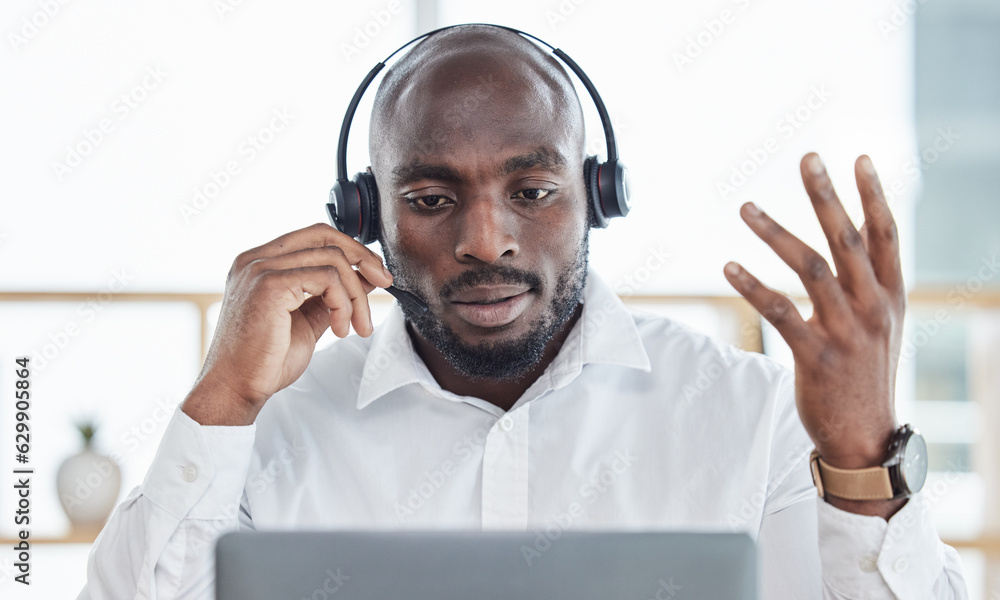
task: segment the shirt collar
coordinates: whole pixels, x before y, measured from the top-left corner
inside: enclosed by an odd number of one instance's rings
[[[543,374],[516,404],[520,404],[550,389],[557,389],[569,384],[581,371],[585,364],[606,364],[638,369],[647,372],[651,370],[650,362],[634,320],[631,314],[611,287],[591,271],[584,289],[582,314],[565,341],[559,353]],[[407,331],[402,311],[397,303],[372,337],[358,391],[357,408],[362,409],[379,398],[406,385],[417,383],[446,395],[417,354]]]

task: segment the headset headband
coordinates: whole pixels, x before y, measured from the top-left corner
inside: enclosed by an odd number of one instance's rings
[[[347,149],[350,127],[362,96],[378,74],[394,56],[412,44],[458,25],[432,30],[406,43],[372,68],[355,92],[344,116],[337,147],[337,180],[331,190],[326,208],[331,222],[337,229],[366,244],[376,241],[381,234],[378,186],[373,173],[361,171],[351,181],[347,177]],[[588,199],[591,227],[606,228],[611,218],[626,216],[630,209],[627,169],[620,160],[611,122],[603,101],[591,81],[578,65],[562,51],[534,36],[506,26],[483,24],[475,24],[507,30],[534,41],[551,50],[582,82],[594,102],[602,122],[607,145],[607,162],[599,162],[595,155],[584,159],[583,174]]]
[[[445,26],[423,34],[402,45],[370,70],[355,92],[345,114],[340,133],[337,148],[337,181],[348,182],[347,159],[347,147],[350,127],[361,99],[370,84],[390,59],[410,45],[443,31],[468,24]],[[535,41],[546,47],[574,72],[589,93],[596,107],[601,120],[605,136],[607,148],[606,163],[618,160],[618,149],[610,118],[600,94],[584,71],[566,53],[535,36],[508,26],[480,23],[475,23],[471,25],[483,25],[508,30]]]

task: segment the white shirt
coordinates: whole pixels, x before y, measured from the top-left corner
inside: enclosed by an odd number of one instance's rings
[[[459,396],[441,389],[415,352],[398,306],[371,338],[349,337],[315,353],[304,376],[269,400],[253,425],[244,427],[201,426],[177,410],[143,484],[128,494],[96,541],[88,565],[88,583],[79,598],[210,598],[213,591],[213,541],[223,532],[239,528],[439,528],[536,530],[665,528],[746,531],[759,542],[763,598],[966,598],[957,552],[939,541],[920,496],[912,498],[890,521],[847,513],[819,500],[807,469],[811,442],[795,413],[793,373],[765,356],[735,349],[665,318],[629,311],[606,284],[590,273],[581,316],[554,361],[508,412],[475,397]]]

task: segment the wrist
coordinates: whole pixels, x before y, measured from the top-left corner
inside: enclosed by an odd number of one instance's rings
[[[227,387],[207,377],[198,380],[181,405],[181,410],[191,418],[201,425],[210,426],[245,426],[253,423],[262,406],[249,401]]]
[[[904,505],[907,498],[916,493],[923,487],[927,471],[926,443],[920,434],[908,424],[897,429],[890,438],[877,465],[873,463],[872,454],[834,454],[834,460],[839,460],[841,464],[831,464],[818,447],[810,456],[810,469],[819,495],[833,506],[855,513],[881,516],[887,519]]]
[[[889,447],[892,439],[898,429],[898,425],[894,423],[890,425],[868,433],[862,437],[844,440],[839,443],[816,443],[816,449],[826,464],[842,469],[862,469],[880,466],[887,460]]]
[[[892,500],[848,500],[831,496],[827,496],[821,500],[832,506],[844,511],[865,516],[871,516],[880,517],[887,521],[907,503],[908,499],[904,498]]]

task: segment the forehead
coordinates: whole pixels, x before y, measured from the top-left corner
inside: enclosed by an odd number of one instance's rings
[[[575,96],[568,98],[567,94],[530,65],[513,61],[459,59],[448,61],[438,61],[424,69],[417,68],[404,84],[397,87],[397,94],[378,120],[373,119],[373,157],[389,171],[402,164],[427,163],[467,164],[474,161],[494,169],[512,157],[534,152],[542,147],[567,159],[583,152],[582,120]]]

